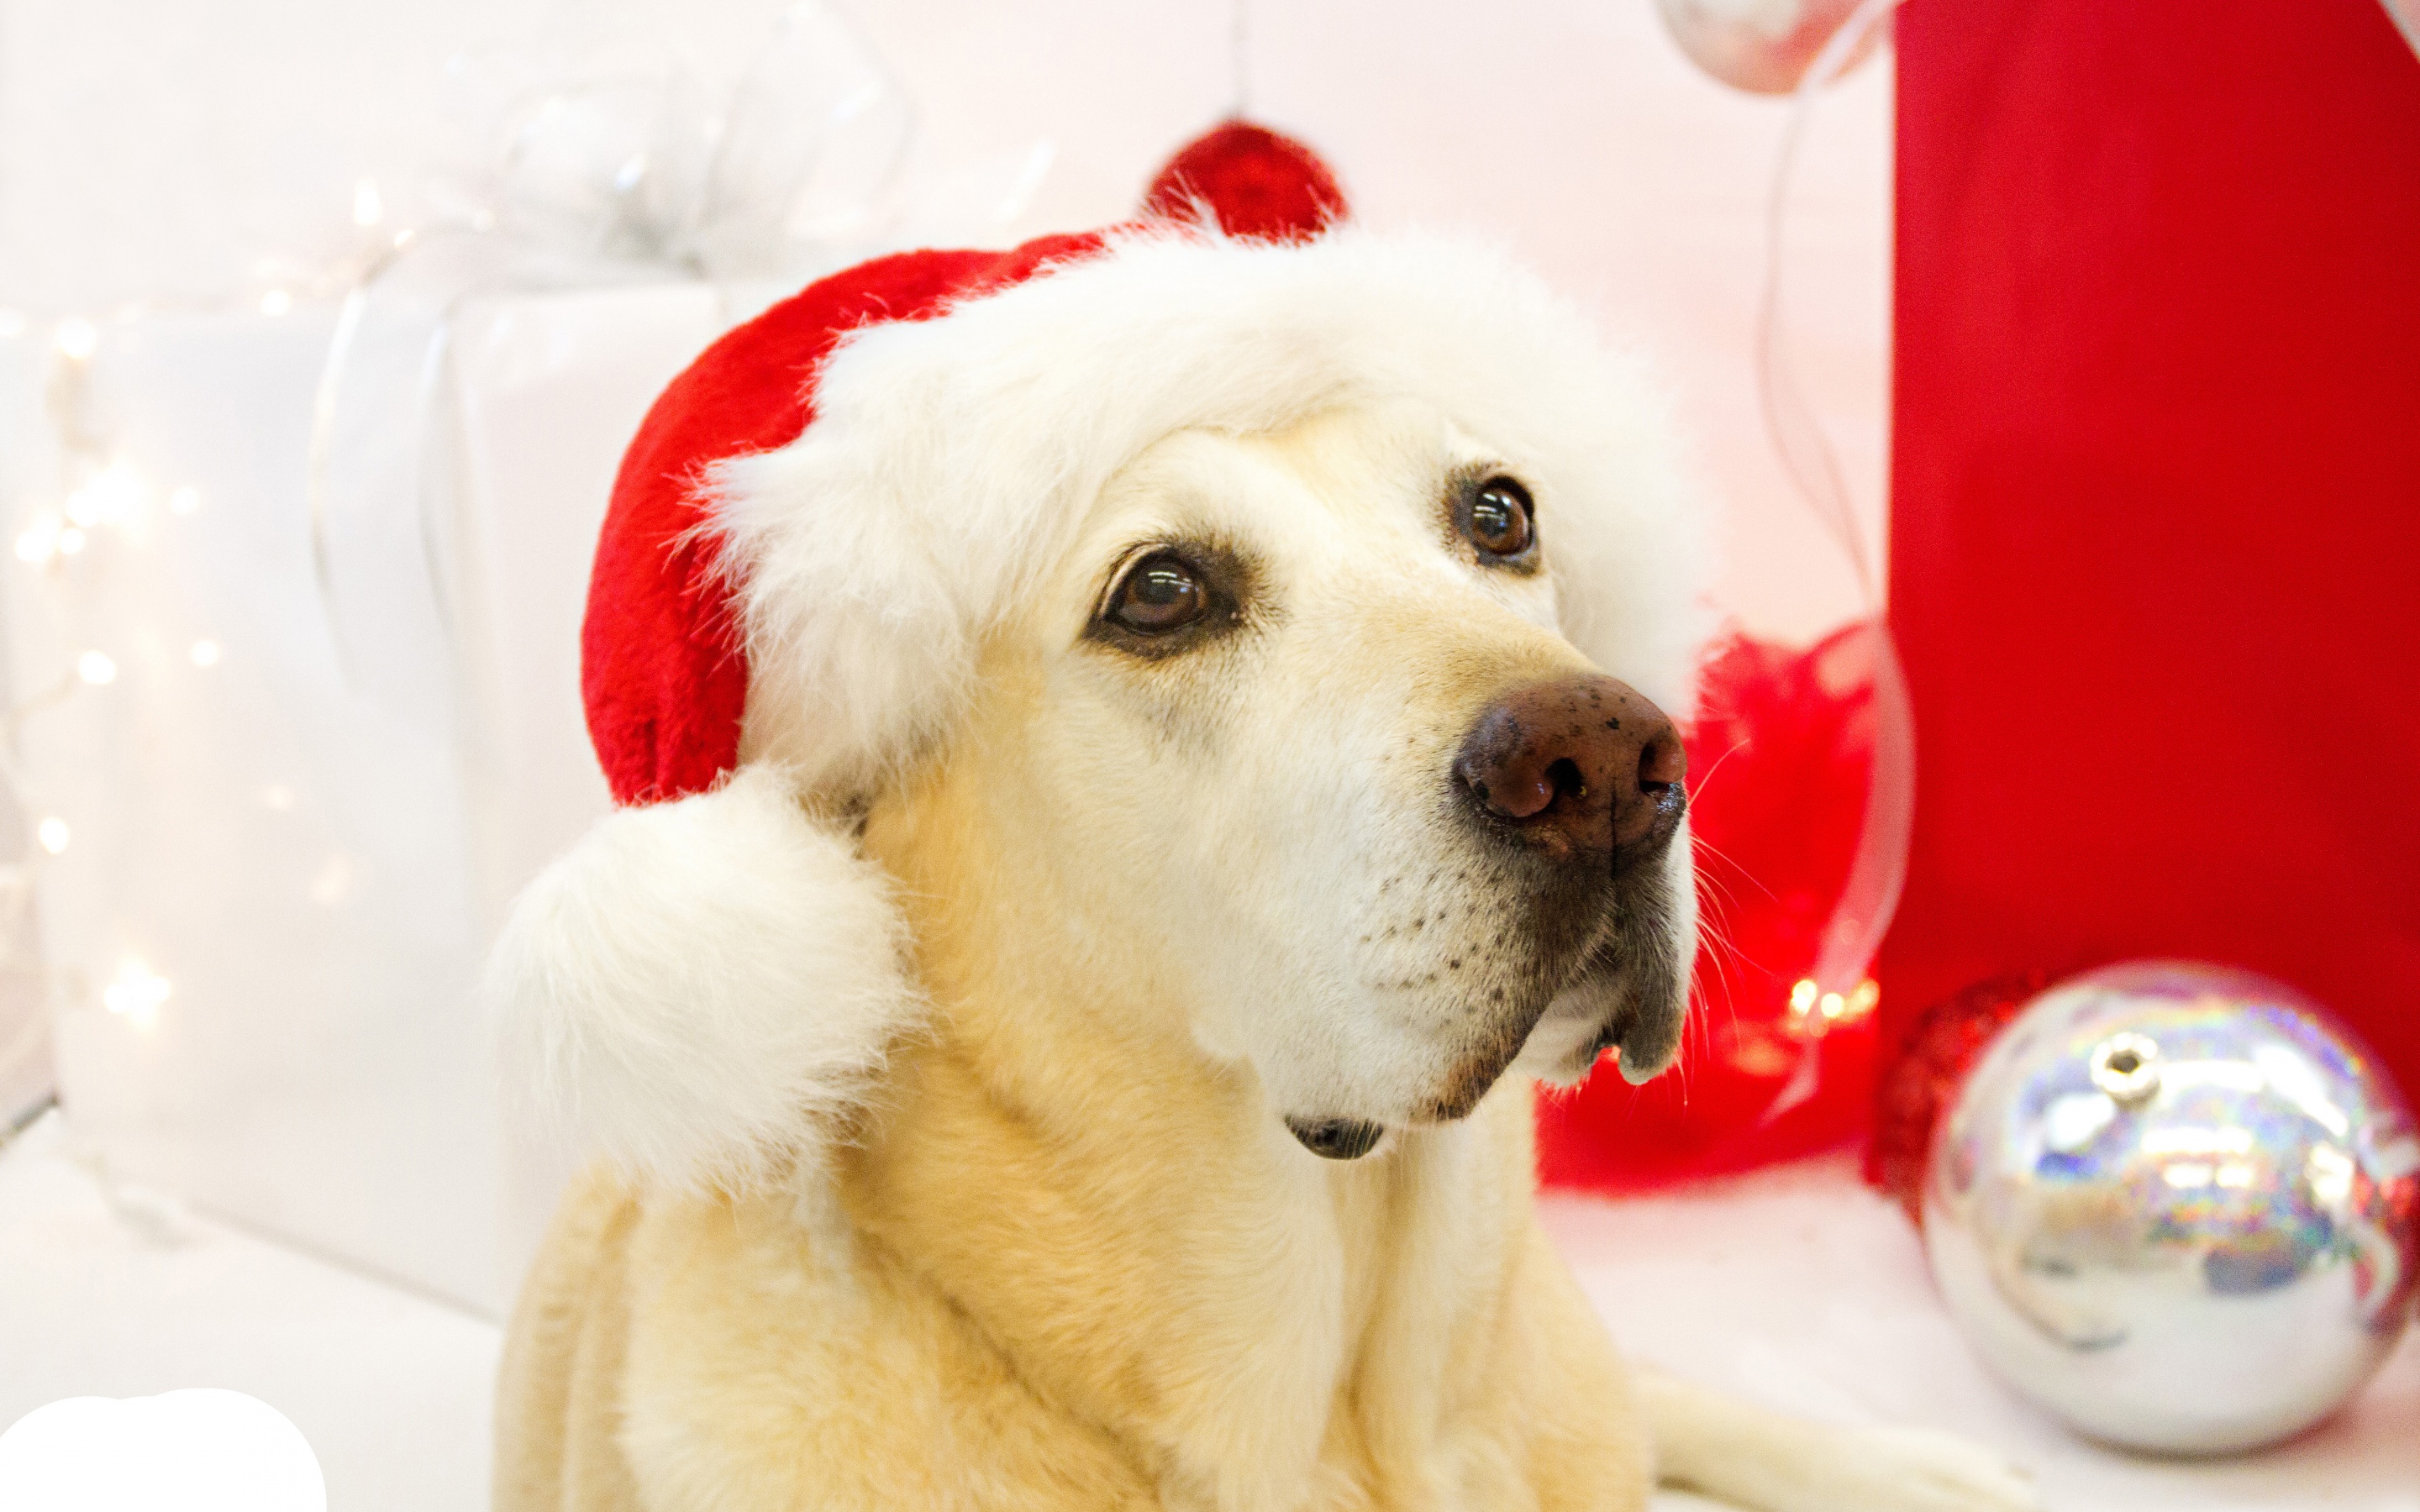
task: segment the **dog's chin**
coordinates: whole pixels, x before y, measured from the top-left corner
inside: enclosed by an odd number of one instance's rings
[[[1312,1153],[1330,1160],[1357,1160],[1382,1148],[1395,1128],[1450,1123],[1466,1117],[1507,1071],[1568,1088],[1583,1081],[1609,1050],[1626,1082],[1640,1086],[1675,1064],[1687,1011],[1689,961],[1696,942],[1693,912],[1673,905],[1674,889],[1663,868],[1625,881],[1611,909],[1600,915],[1591,938],[1579,945],[1560,984],[1534,979],[1494,1016],[1495,1030],[1481,1035],[1434,1098],[1399,1118],[1370,1119],[1328,1112],[1289,1113],[1283,1120],[1296,1141]],[[1528,969],[1537,972],[1544,964],[1530,955]]]
[[[1581,1012],[1554,1012],[1542,1019],[1510,1070],[1563,1089],[1576,1086],[1590,1074],[1602,1054],[1602,1023]]]
[[[1510,1069],[1566,1089],[1585,1080],[1609,1051],[1625,1081],[1638,1086],[1668,1070],[1677,1060],[1686,1007],[1685,995],[1669,971],[1648,970],[1643,972],[1594,972],[1559,994],[1539,1022]]]
[[[1567,1088],[1581,1083],[1608,1051],[1625,1080],[1639,1086],[1676,1062],[1686,1008],[1686,996],[1672,970],[1613,965],[1601,956],[1582,977],[1555,995],[1513,1056],[1481,1077],[1465,1073],[1455,1093],[1414,1116],[1393,1121],[1332,1116],[1287,1115],[1283,1120],[1289,1134],[1307,1150],[1326,1160],[1356,1161],[1384,1149],[1397,1129],[1453,1122],[1466,1116],[1507,1071]]]

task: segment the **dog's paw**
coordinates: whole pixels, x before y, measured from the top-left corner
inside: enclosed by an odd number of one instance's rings
[[[2037,1512],[2040,1505],[2029,1474],[1983,1445],[1955,1435],[1922,1428],[1878,1427],[1852,1431],[1832,1440],[1831,1473],[1822,1477],[1822,1499],[1809,1498],[1802,1512]]]

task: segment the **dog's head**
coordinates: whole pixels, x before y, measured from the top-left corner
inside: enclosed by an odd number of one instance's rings
[[[1307,1147],[1330,1157],[1364,1154],[1387,1129],[1461,1118],[1511,1066],[1570,1082],[1608,1048],[1633,1081],[1664,1070],[1678,1046],[1696,928],[1680,741],[1669,718],[1643,693],[1593,664],[1558,630],[1558,529],[1585,502],[1427,402],[1349,402],[1261,435],[1190,429],[1159,440],[1111,477],[1040,589],[1001,629],[995,651],[1023,696],[984,703],[980,739],[1019,748],[985,766],[1016,773],[1016,841],[1054,856],[1090,921],[1162,957],[1205,1049],[1256,1067],[1279,1114]]]
[[[1634,1080],[1662,1070],[1676,1050],[1696,927],[1678,738],[1702,625],[1703,521],[1651,384],[1589,333],[1587,319],[1496,254],[1454,242],[1336,229],[1295,244],[1165,231],[876,262],[818,285],[728,337],[671,388],[627,458],[592,586],[586,671],[592,733],[626,805],[520,903],[491,979],[525,1076],[624,1164],[685,1181],[765,1166],[846,1115],[919,1004],[900,912],[845,822],[932,779],[991,786],[1004,841],[1047,861],[1079,928],[1148,952],[1187,1032],[1212,1055],[1255,1067],[1280,1117],[1321,1154],[1366,1153],[1387,1129],[1462,1117],[1510,1067],[1574,1080],[1609,1047]]]

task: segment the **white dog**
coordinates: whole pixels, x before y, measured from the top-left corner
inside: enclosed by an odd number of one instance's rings
[[[498,1508],[737,1512],[806,1508],[1639,1508],[1657,1476],[1777,1512],[2024,1507],[2024,1486],[1983,1452],[1931,1436],[1818,1430],[1625,1371],[1531,1214],[1530,1081],[1574,1081],[1607,1054],[1633,1081],[1660,1072],[1679,1046],[1696,926],[1680,740],[1704,585],[1700,521],[1649,391],[1563,306],[1492,255],[1344,229],[1265,242],[1165,226],[993,255],[923,254],[845,273],[731,337],[674,387],[631,452],[601,551],[588,632],[591,724],[626,810],[530,890],[496,969],[508,1034],[530,1077],[609,1157],[566,1200],[513,1319],[501,1400]]]

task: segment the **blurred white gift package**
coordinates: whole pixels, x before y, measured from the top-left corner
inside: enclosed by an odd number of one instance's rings
[[[379,354],[339,343],[334,308],[145,316],[0,341],[0,366],[48,374],[0,414],[0,453],[10,454],[15,558],[6,594],[22,794],[40,847],[35,906],[51,992],[56,1083],[75,1131],[113,1175],[164,1189],[235,1220],[489,1313],[500,1313],[553,1194],[548,1160],[517,1149],[502,1116],[473,986],[492,931],[514,890],[609,806],[580,712],[578,641],[589,560],[621,451],[657,392],[740,311],[703,282],[467,299],[412,357],[403,398],[347,429],[328,423],[334,377]]]

